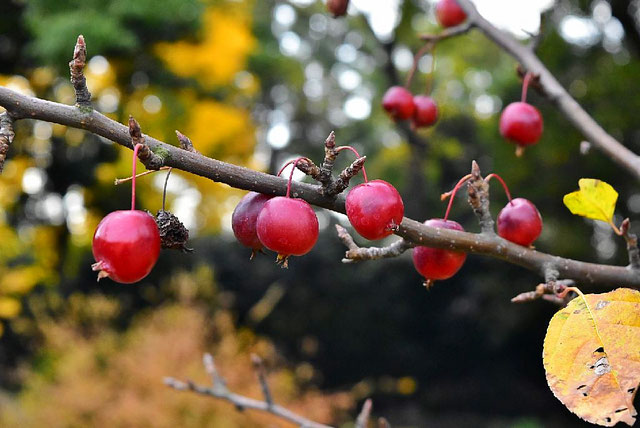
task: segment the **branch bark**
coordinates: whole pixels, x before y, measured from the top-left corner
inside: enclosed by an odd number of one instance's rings
[[[577,261],[539,252],[507,241],[494,234],[477,234],[429,227],[415,220],[404,218],[402,223],[394,233],[413,244],[464,251],[468,253],[486,255],[525,267],[543,276],[550,265],[557,270],[561,279],[572,279],[583,285],[593,285],[597,284],[613,287],[625,286],[640,287],[640,271],[627,267],[596,264]],[[162,159],[163,165],[175,168],[241,189],[276,195],[286,195],[287,179],[230,164],[173,146],[143,134],[146,143],[152,151]],[[32,118],[83,129],[111,140],[132,150],[129,128],[95,111],[84,111],[80,108],[61,104],[23,95],[4,87],[0,87],[0,106],[5,107],[14,119]],[[303,199],[314,205],[345,214],[344,196],[340,195],[332,197],[325,196],[321,186],[294,181],[292,185],[292,196]]]
[[[640,157],[627,148],[604,130],[570,95],[541,61],[532,50],[518,42],[514,37],[498,29],[480,15],[470,0],[457,0],[459,4],[467,14],[467,19],[470,24],[484,33],[484,35],[522,64],[528,71],[540,76],[540,84],[544,94],[564,115],[573,126],[595,147],[601,151],[613,161],[631,173],[636,179],[640,180]]]

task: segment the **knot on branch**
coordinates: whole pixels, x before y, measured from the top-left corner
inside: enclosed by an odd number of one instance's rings
[[[75,91],[76,99],[76,105],[80,107],[91,108],[91,94],[88,89],[86,83],[86,79],[83,73],[83,70],[86,64],[86,58],[87,54],[85,41],[83,36],[79,34],[74,50],[73,59],[69,62],[70,72],[70,79]]]
[[[479,167],[475,159],[472,163],[471,177],[468,183],[468,201],[478,219],[483,233],[488,233],[495,234],[494,227],[494,222],[489,209],[489,185],[483,178]]]
[[[538,284],[535,289],[535,290],[518,294],[518,295],[511,299],[511,303],[525,303],[540,299],[546,300],[559,305],[564,306],[571,300],[572,296],[565,295],[566,289],[575,285],[575,281],[571,280],[551,280],[544,283]]]
[[[160,156],[154,153],[146,143],[139,124],[132,116],[130,116],[128,125],[129,129],[129,133],[131,137],[132,147],[136,147],[137,143],[141,145],[138,152],[138,157],[148,170],[159,170],[164,164],[164,159]]]
[[[333,180],[332,177],[332,173],[333,169],[338,153],[335,149],[335,134],[332,130],[324,143],[325,147],[325,156],[322,164],[320,168],[320,173],[316,179],[316,180],[320,182],[323,188],[328,187]]]
[[[4,165],[8,152],[10,146],[13,141],[15,134],[13,128],[13,120],[7,111],[4,113],[0,114],[0,173],[3,171]]]

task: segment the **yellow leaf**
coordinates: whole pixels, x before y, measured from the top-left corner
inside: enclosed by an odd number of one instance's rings
[[[615,189],[607,183],[597,179],[589,179],[583,178],[579,180],[579,190],[568,194],[564,196],[563,201],[566,206],[573,214],[596,220],[600,220],[611,224],[618,195]]]
[[[21,303],[17,300],[13,298],[9,297],[0,297],[0,318],[13,318],[19,314],[21,307]]]
[[[632,404],[640,379],[640,291],[621,288],[608,293],[583,295],[572,300],[569,304],[554,315],[550,322],[544,342],[543,359],[548,384],[554,394],[568,409],[589,422],[605,426],[612,426],[619,422],[634,425],[637,413]]]

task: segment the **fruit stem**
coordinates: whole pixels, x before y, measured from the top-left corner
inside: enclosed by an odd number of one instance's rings
[[[447,221],[452,205],[454,199],[457,192],[462,185],[470,179],[472,178],[472,174],[467,174],[458,181],[458,182],[455,186],[452,191],[448,192],[451,196],[445,213],[444,220]]]
[[[508,198],[510,204],[511,202],[512,204],[512,198],[509,190],[508,187],[505,182],[499,175],[495,173],[490,173],[492,174],[487,175],[484,180],[488,183],[492,178],[495,178],[501,183],[504,190]]]
[[[336,153],[346,149],[351,151],[355,154],[357,158],[361,157],[357,151],[357,150],[350,146],[340,146],[335,149]],[[363,165],[362,169],[364,181],[365,183],[369,181],[368,180],[365,167]]]
[[[522,91],[521,102],[525,103],[526,102],[528,86],[529,86],[531,78],[534,76],[531,72],[527,72],[524,77],[523,82]]]
[[[290,192],[293,175],[299,161],[304,160],[310,160],[306,157],[299,157],[299,158],[292,160],[288,161],[281,169],[278,173],[277,175],[280,176],[281,174],[288,165],[293,164],[293,169],[292,167],[291,171],[288,182],[287,187],[286,197],[289,198],[290,196]]]
[[[425,94],[430,95],[433,87],[434,74],[435,68],[435,60],[436,62],[435,53],[435,49],[437,45],[435,42],[431,50],[431,60],[430,69],[427,75],[426,81]]]
[[[132,169],[132,176],[131,183],[132,181],[131,204],[131,210],[135,210],[135,206],[136,184],[136,172],[138,152],[142,144],[136,144],[134,148],[133,154]]]
[[[169,168],[165,180],[163,188],[162,208],[163,211],[165,211],[165,207],[166,197],[167,188],[168,180],[172,170],[172,168]]]
[[[414,57],[414,59],[412,67],[408,74],[405,86],[406,89],[410,89],[411,84],[419,62],[420,58],[434,46],[435,46],[435,42],[429,41],[421,48],[418,51]]]

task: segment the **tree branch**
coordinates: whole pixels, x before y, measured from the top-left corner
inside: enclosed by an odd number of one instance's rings
[[[0,113],[0,174],[4,167],[4,163],[8,153],[9,148],[15,136],[13,128],[13,120],[8,112]]]
[[[483,32],[488,38],[518,61],[529,71],[540,76],[540,82],[543,92],[585,138],[617,164],[623,167],[637,179],[640,179],[640,157],[627,148],[604,130],[567,92],[531,49],[523,45],[510,35],[498,29],[480,15],[470,0],[457,0],[459,4],[466,12],[468,22]]]
[[[397,257],[409,249],[415,246],[411,243],[403,239],[398,240],[388,246],[379,248],[380,247],[359,247],[345,228],[337,224],[335,225],[338,236],[343,243],[348,249],[345,254],[345,258],[341,259],[343,263],[352,263],[360,261]]]
[[[230,392],[225,383],[216,370],[213,358],[210,354],[204,354],[203,361],[206,370],[212,379],[212,387],[201,386],[189,380],[185,382],[169,377],[164,379],[165,385],[180,391],[191,391],[227,401],[233,404],[237,410],[242,411],[246,409],[251,409],[265,412],[303,427],[308,428],[332,428],[329,426],[312,421],[270,401],[261,401]],[[263,375],[259,371],[260,382],[263,384]]]
[[[544,276],[548,265],[556,268],[561,279],[572,279],[583,285],[593,285],[598,284],[610,287],[626,286],[640,287],[640,274],[635,270],[626,267],[605,265],[582,262],[542,253],[507,241],[496,235],[470,233],[430,227],[409,218],[404,218],[402,223],[394,233],[415,245],[419,245],[456,250],[474,254],[483,254],[525,267]],[[287,180],[282,178],[223,162],[164,143],[148,135],[144,135],[146,143],[154,153],[162,157],[164,165],[172,167],[241,189],[276,195],[286,195]],[[0,106],[5,107],[14,119],[31,118],[83,129],[111,140],[132,150],[129,128],[95,111],[86,112],[81,109],[20,94],[5,87],[0,87]],[[341,195],[330,197],[325,195],[321,186],[299,182],[292,182],[292,196],[303,199],[314,205],[345,214],[345,198]]]

